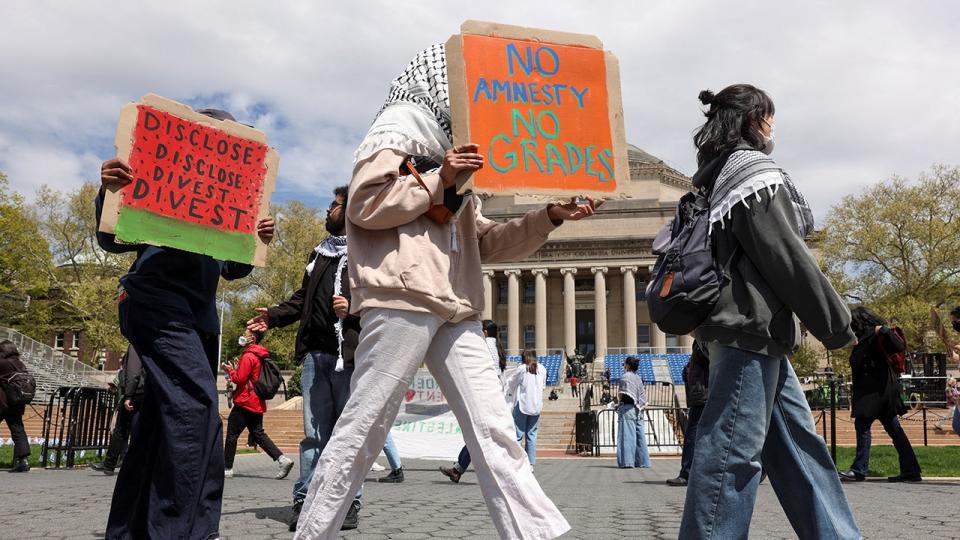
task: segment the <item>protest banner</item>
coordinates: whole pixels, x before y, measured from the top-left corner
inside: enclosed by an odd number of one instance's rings
[[[267,247],[256,234],[256,223],[269,214],[270,199],[275,187],[279,156],[268,144],[263,132],[236,122],[215,119],[196,112],[186,105],[150,93],[139,101],[122,107],[115,140],[118,156],[130,166],[133,181],[125,186],[107,190],[99,231],[115,234],[118,242],[162,246],[209,255],[214,258],[264,266]]]
[[[596,37],[468,20],[461,27],[461,34],[453,36],[446,42],[446,52],[454,144],[476,143],[486,158],[484,168],[472,173],[462,173],[457,180],[459,192],[471,190],[495,194],[515,194],[619,196],[618,183],[628,181],[629,171],[624,132],[618,61]]]

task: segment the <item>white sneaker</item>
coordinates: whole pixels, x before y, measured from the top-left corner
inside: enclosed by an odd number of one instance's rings
[[[225,469],[224,473],[224,477],[227,478],[232,478],[234,477],[234,473],[232,468],[230,469]]]
[[[385,470],[385,467],[376,462],[374,462],[371,468],[371,470],[376,472],[380,472]]]
[[[278,472],[274,479],[280,480],[285,478],[289,474],[292,469],[294,464],[293,460],[290,459],[284,455],[282,455],[277,459],[278,468]]]

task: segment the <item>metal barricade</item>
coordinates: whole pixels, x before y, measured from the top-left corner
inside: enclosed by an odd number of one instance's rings
[[[686,428],[687,410],[680,407],[675,386],[669,383],[644,384],[648,402],[641,411],[644,421],[647,445],[651,453],[679,453],[682,448],[684,432]],[[603,448],[617,448],[618,419],[616,409],[604,408],[597,412],[594,428],[594,455],[599,456]],[[590,399],[582,400],[582,404],[589,407]]]
[[[43,443],[41,453],[41,465],[45,467],[60,468],[62,463],[65,467],[74,467],[77,451],[96,451],[100,456],[109,444],[115,401],[115,396],[106,389],[79,386],[77,387],[60,387],[50,396],[44,416],[43,429]]]

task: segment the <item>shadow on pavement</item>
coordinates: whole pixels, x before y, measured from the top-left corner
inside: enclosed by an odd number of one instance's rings
[[[286,506],[258,508],[251,508],[233,512],[224,512],[221,516],[252,514],[258,519],[269,519],[281,523],[286,524],[293,514],[291,506],[285,505]]]

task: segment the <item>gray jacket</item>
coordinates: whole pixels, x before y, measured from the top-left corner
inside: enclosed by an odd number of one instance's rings
[[[810,332],[829,349],[841,348],[854,341],[855,337],[850,327],[851,316],[847,306],[823,274],[800,234],[795,210],[787,189],[772,190],[764,189],[750,197],[748,205],[738,204],[733,207],[722,228],[714,227],[713,244],[716,257],[724,266],[724,273],[728,280],[721,290],[719,299],[713,312],[695,332],[696,338],[704,343],[713,342],[772,356],[789,355],[800,346],[799,318]],[[698,172],[695,182],[702,184],[712,165],[714,179],[724,163],[709,164]]]

